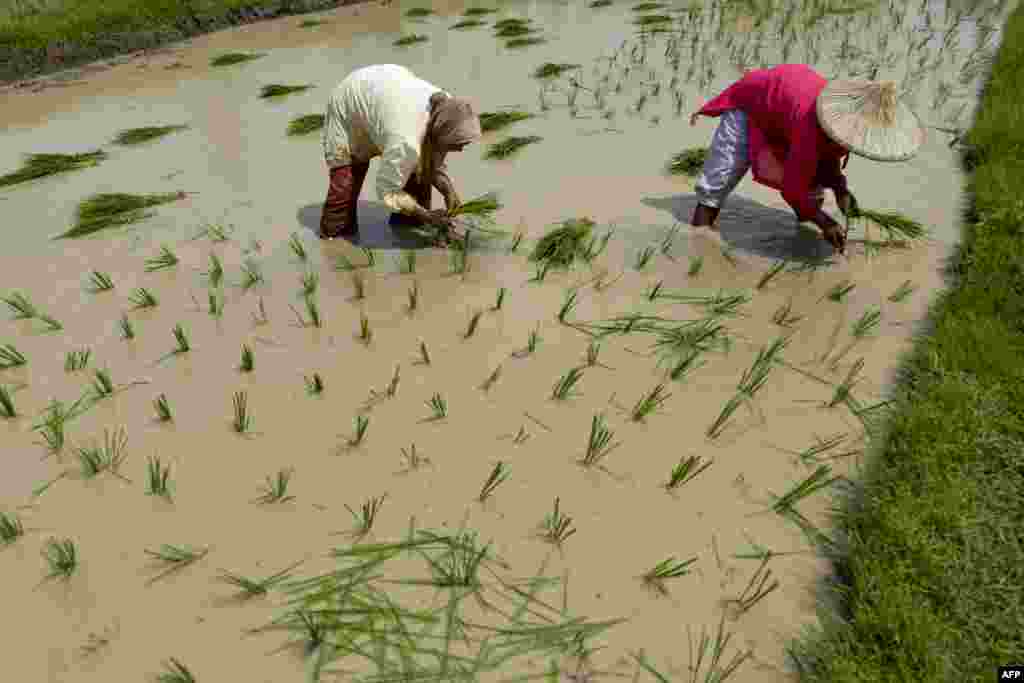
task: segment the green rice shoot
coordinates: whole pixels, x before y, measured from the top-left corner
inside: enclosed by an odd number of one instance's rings
[[[481,503],[485,502],[504,481],[509,477],[509,473],[504,462],[498,461],[482,487],[477,499]]]
[[[289,123],[286,131],[287,135],[291,137],[307,135],[322,129],[325,122],[325,116],[321,114],[309,114],[294,118]]]
[[[841,478],[831,474],[831,465],[824,464],[817,467],[815,471],[803,480],[795,485],[772,504],[772,510],[779,514],[785,514],[795,512],[795,507],[799,502],[818,491],[828,487]]]
[[[234,415],[232,425],[235,432],[241,434],[249,432],[251,430],[253,422],[252,415],[249,409],[247,392],[243,391],[237,391],[233,397],[233,403]]]
[[[431,411],[431,415],[428,419],[428,421],[436,421],[445,419],[448,415],[448,406],[446,400],[442,397],[440,393],[435,393],[426,403],[428,407]]]
[[[0,544],[5,545],[9,545],[15,542],[19,538],[23,536],[25,531],[23,524],[17,516],[4,513],[0,513]]]
[[[850,212],[850,217],[854,219],[860,219],[879,228],[885,235],[885,242],[902,242],[915,240],[923,237],[928,233],[923,225],[913,219],[896,212],[875,211],[855,207]]]
[[[542,136],[530,135],[528,136],[509,136],[498,142],[491,144],[485,154],[485,159],[496,160],[503,160],[511,157],[524,147],[537,143],[543,140]]]
[[[669,479],[664,485],[667,490],[672,491],[676,490],[694,479],[712,465],[712,461],[702,462],[702,457],[695,455],[687,457],[681,457],[678,463],[672,468]]]
[[[265,479],[265,487],[261,496],[254,500],[255,503],[263,505],[272,504],[282,504],[294,500],[295,497],[287,493],[293,471],[292,469],[282,469],[278,471],[274,477],[267,476]]]
[[[135,308],[149,308],[156,307],[159,303],[157,298],[152,292],[145,288],[137,288],[129,298]]]
[[[890,302],[897,303],[904,301],[916,290],[916,287],[911,280],[906,280],[888,297],[887,297]]]
[[[667,170],[670,175],[682,175],[692,177],[699,175],[703,168],[707,157],[707,148],[691,148],[682,151],[672,156],[668,163]]]
[[[773,580],[771,570],[767,568],[767,564],[771,557],[769,553],[762,560],[760,565],[753,575],[742,593],[736,598],[730,601],[736,607],[739,614],[744,614],[765,597],[779,588],[780,584],[777,579]]]
[[[156,419],[160,422],[169,422],[173,421],[173,416],[168,399],[165,394],[161,393],[154,400],[153,404],[156,415]]]
[[[14,292],[3,298],[4,303],[11,309],[12,313],[11,318],[14,320],[29,320],[38,317],[39,311],[33,303],[22,292]]]
[[[147,462],[147,495],[162,497],[170,501],[172,500],[170,485],[170,466],[164,464],[158,456],[151,456]]]
[[[567,400],[573,393],[574,388],[582,377],[584,371],[579,367],[572,368],[556,382],[552,390],[551,398],[555,400]]]
[[[658,384],[639,399],[633,408],[630,415],[633,422],[642,422],[651,414],[662,406],[667,399],[671,397],[671,393],[665,393],[665,384]]]
[[[171,125],[148,127],[141,127],[123,130],[118,133],[113,140],[114,144],[125,146],[129,146],[143,144],[166,136],[170,134],[184,130],[188,128],[188,125]]]
[[[761,277],[755,287],[755,289],[760,290],[764,288],[767,284],[786,268],[787,264],[786,260],[781,260],[774,263]]]
[[[706,431],[706,435],[709,439],[714,440],[721,436],[736,410],[743,404],[744,398],[742,394],[738,393],[728,400],[723,406],[722,410]]]
[[[347,441],[348,446],[354,448],[360,445],[363,441],[368,428],[369,418],[365,415],[360,414],[356,416],[354,425],[355,427],[353,436],[349,437]]]
[[[536,245],[529,258],[532,261],[539,261],[546,262],[559,267],[569,267],[583,252],[585,240],[590,237],[595,223],[588,218],[578,218],[564,221],[555,228],[546,233]]]
[[[580,69],[581,64],[565,63],[558,63],[546,62],[534,70],[533,77],[539,79],[549,79],[559,77],[569,71]]]
[[[429,41],[428,36],[421,34],[410,34],[401,37],[394,41],[392,45],[399,47],[409,46]]]
[[[505,43],[506,48],[513,49],[517,49],[542,44],[547,41],[543,38],[532,36],[513,38]]]
[[[109,370],[105,369],[96,369],[94,373],[93,391],[96,398],[101,399],[111,396],[115,391],[115,387],[111,378]]]
[[[308,84],[298,85],[268,84],[261,87],[259,97],[263,99],[280,98],[292,94],[306,91],[314,87]]]
[[[689,258],[690,262],[688,270],[688,276],[692,277],[696,277],[701,272],[703,265],[703,257],[699,256]]]
[[[146,272],[153,272],[174,267],[179,263],[178,257],[166,246],[162,246],[159,255],[145,260],[145,268]]]
[[[0,177],[0,187],[5,187],[58,174],[96,166],[109,157],[102,149],[78,154],[28,154],[20,169]]]
[[[540,526],[541,530],[541,538],[551,544],[561,548],[567,539],[573,535],[577,530],[573,525],[573,519],[560,511],[560,499],[556,497],[554,503],[554,509],[552,513],[546,515]]]
[[[844,301],[846,297],[856,286],[856,284],[848,280],[844,280],[843,282],[837,283],[830,288],[826,294],[826,297],[833,302],[840,302]]]
[[[880,309],[873,307],[863,313],[853,325],[851,332],[854,339],[862,339],[878,329],[882,315]]]
[[[10,391],[6,386],[0,384],[0,417],[8,419],[12,419],[18,416]]]
[[[450,29],[455,30],[463,30],[485,26],[487,23],[479,19],[470,18],[460,20],[451,26]]]
[[[118,323],[121,339],[130,340],[134,339],[136,335],[133,323],[127,316],[127,315],[123,313]]]
[[[564,301],[561,306],[557,315],[557,319],[560,323],[565,324],[567,315],[575,308],[577,301],[578,291],[574,289],[568,292]]]
[[[109,273],[93,270],[90,275],[90,281],[89,291],[93,293],[97,293],[114,290],[115,286]]]
[[[305,384],[307,393],[311,395],[321,395],[323,392],[325,387],[323,379],[319,373],[314,372],[311,376],[304,377]]]
[[[413,7],[405,12],[405,16],[411,18],[420,18],[433,15],[434,11],[430,8],[426,7]]]
[[[665,582],[670,579],[680,578],[690,573],[689,567],[697,561],[696,556],[684,562],[679,562],[672,556],[659,563],[641,577],[645,585],[663,595],[667,595],[668,591]]]
[[[47,541],[43,552],[43,556],[47,562],[50,572],[45,578],[46,580],[55,579],[69,580],[79,566],[78,552],[74,543],[69,539],[59,540],[52,538]]]
[[[76,210],[76,220],[71,228],[59,235],[54,239],[77,238],[86,236],[112,227],[123,226],[143,220],[153,215],[148,209],[184,198],[185,193],[180,192],[149,194],[107,193],[95,194],[80,202]]]
[[[290,236],[289,243],[289,247],[295,256],[302,262],[308,262],[308,254],[297,232],[293,232]]]
[[[600,466],[607,456],[621,444],[613,441],[615,433],[606,426],[603,414],[597,414],[593,416],[585,453],[578,463],[585,467],[591,467]]]
[[[345,503],[345,506],[353,517],[356,523],[354,528],[349,535],[355,539],[361,539],[368,535],[373,529],[377,516],[386,498],[386,494],[381,496],[370,498],[361,505],[358,512],[354,510]]]
[[[240,364],[238,368],[239,372],[252,372],[254,369],[254,355],[251,347],[243,344]]]
[[[244,599],[267,595],[269,591],[287,580],[290,573],[302,563],[300,562],[262,580],[254,580],[222,570],[219,580],[240,590],[238,597]]]
[[[251,53],[229,52],[218,55],[210,60],[210,65],[214,67],[221,67],[245,63],[262,57],[264,55],[257,53]]]

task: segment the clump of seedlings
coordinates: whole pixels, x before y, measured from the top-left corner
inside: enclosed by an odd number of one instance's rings
[[[529,258],[533,261],[537,261],[565,268],[571,266],[575,259],[583,255],[585,242],[591,235],[595,222],[588,218],[578,218],[564,221],[555,228],[546,233],[536,245]]]
[[[495,466],[485,482],[477,498],[478,502],[483,503],[489,498],[500,484],[507,480],[509,475],[505,463],[499,461]]]
[[[353,436],[349,437],[347,441],[348,446],[354,448],[360,445],[364,439],[368,426],[369,418],[366,416],[361,414],[356,416],[355,421],[355,430]]]
[[[156,415],[156,419],[160,422],[168,422],[173,421],[173,415],[167,398],[165,394],[161,393],[154,400],[153,404]]]
[[[613,0],[591,0],[587,6],[594,9],[607,7],[613,5]]]
[[[293,570],[303,563],[299,562],[263,580],[254,580],[221,570],[220,581],[233,586],[239,590],[238,599],[249,599],[259,596],[267,595],[269,591],[285,581]]]
[[[803,480],[792,487],[788,492],[781,496],[772,504],[771,509],[781,515],[800,515],[795,507],[797,503],[818,491],[828,487],[841,478],[841,477],[831,475],[831,465],[823,464],[818,466],[814,472]]]
[[[581,64],[565,63],[557,63],[547,62],[536,68],[533,74],[534,78],[543,79],[549,79],[558,77],[569,71],[580,69]]]
[[[147,463],[147,495],[152,495],[165,498],[170,502],[172,499],[170,489],[170,469],[169,465],[164,465],[158,456],[152,456]]]
[[[869,335],[878,328],[881,320],[881,311],[877,308],[872,308],[865,311],[852,326],[851,334],[855,340],[859,340]]]
[[[38,319],[46,325],[46,331],[50,332],[62,330],[63,326],[61,322],[49,315],[45,314],[39,314]]]
[[[737,598],[727,601],[736,608],[738,614],[744,614],[765,597],[779,588],[780,584],[778,580],[772,580],[772,571],[766,567],[770,559],[770,555],[764,557],[760,565],[753,575],[742,593]]]
[[[52,537],[47,542],[43,552],[43,556],[49,566],[50,572],[44,579],[48,580],[58,578],[64,580],[70,579],[79,566],[79,559],[76,545],[69,539],[58,540]]]
[[[491,144],[485,154],[485,159],[500,160],[506,159],[510,157],[523,147],[540,142],[544,138],[534,135],[528,136],[509,136],[498,142]]]
[[[420,43],[426,42],[430,39],[426,35],[420,34],[409,34],[401,37],[394,41],[393,45],[400,47],[408,46]]]
[[[39,311],[35,305],[21,292],[15,292],[3,298],[4,303],[11,309],[11,317],[15,320],[30,320],[39,316]]]
[[[314,86],[307,84],[297,85],[269,84],[262,86],[259,97],[263,99],[278,98],[292,94],[306,91]]]
[[[117,134],[113,141],[116,144],[126,146],[137,145],[161,138],[172,133],[187,129],[188,125],[171,125],[151,127],[141,127],[123,130]]]
[[[701,456],[693,456],[681,458],[679,462],[673,467],[669,479],[663,486],[669,491],[674,491],[695,478],[712,464],[712,461],[702,462]]]
[[[209,269],[202,274],[207,278],[208,282],[211,287],[218,287],[223,281],[224,275],[224,271],[222,263],[216,253],[212,252],[209,255],[210,265]]]
[[[477,6],[468,8],[463,12],[464,16],[479,16],[496,13],[499,10],[489,7]]]
[[[755,289],[760,290],[764,288],[767,284],[786,268],[787,264],[786,260],[780,260],[773,264],[761,277],[755,287]]]
[[[670,23],[674,20],[669,15],[653,14],[642,14],[635,18],[633,22],[636,25],[642,27],[655,27]]]
[[[415,7],[406,11],[405,16],[411,18],[420,18],[432,15],[435,13],[431,8],[423,7]]]
[[[657,2],[644,2],[634,5],[631,9],[637,12],[644,12],[651,11],[664,8],[665,4]]]
[[[207,292],[208,303],[207,306],[207,311],[209,315],[215,318],[219,318],[222,316],[224,303],[223,294],[218,290],[212,289]]]
[[[260,264],[252,259],[247,259],[241,266],[243,278],[241,286],[244,290],[248,290],[255,286],[264,282],[264,276]]]
[[[697,256],[690,258],[690,262],[688,270],[688,276],[692,277],[696,277],[701,272],[703,265],[703,257]]]
[[[162,246],[158,256],[146,259],[145,264],[145,268],[146,272],[154,272],[159,270],[171,268],[175,266],[179,263],[178,257],[166,246]]]
[[[137,288],[129,298],[135,308],[150,308],[155,307],[159,304],[158,300],[152,292],[145,288]]]
[[[583,372],[582,368],[578,367],[572,368],[556,382],[552,390],[551,398],[555,400],[565,400],[569,398],[582,376]]]
[[[101,150],[95,150],[90,152],[75,154],[32,154],[27,156],[21,168],[13,172],[0,177],[0,187],[9,186],[53,175],[96,166],[101,162],[107,159],[107,154]]]
[[[112,432],[104,430],[104,442],[102,446],[78,448],[77,453],[82,469],[82,474],[87,478],[92,478],[104,472],[109,472],[123,479],[119,473],[120,468],[127,456],[125,452],[127,444],[127,437],[122,427]]]
[[[360,507],[359,513],[346,504],[345,506],[353,517],[356,523],[354,529],[348,534],[355,539],[361,539],[367,536],[371,531],[373,527],[378,513],[387,496],[386,494],[381,496],[368,499]]]
[[[849,218],[864,220],[879,227],[885,235],[884,242],[904,242],[918,239],[924,236],[927,232],[923,225],[916,221],[897,212],[886,212],[863,209],[855,206],[849,211]]]
[[[156,678],[156,683],[198,683],[195,675],[181,662],[177,659],[172,657],[164,663],[165,671],[160,673]]]
[[[803,319],[803,316],[793,313],[792,308],[792,301],[791,300],[783,304],[773,313],[772,322],[781,327],[790,327]]]
[[[124,313],[119,320],[119,328],[122,339],[131,340],[136,336],[133,323],[131,321]]]
[[[109,370],[105,369],[99,369],[94,372],[95,378],[93,382],[93,389],[94,395],[97,400],[111,396],[115,392],[115,387],[112,381]]]
[[[145,550],[146,554],[154,560],[168,566],[165,570],[152,578],[147,583],[152,583],[171,574],[182,570],[205,557],[209,553],[209,548],[195,548],[188,546],[179,546],[164,544],[157,550]]]
[[[604,415],[598,414],[593,416],[585,454],[578,462],[585,467],[600,467],[603,460],[621,443],[617,442],[613,443],[614,433],[604,424]]]
[[[556,497],[554,504],[554,509],[552,513],[546,515],[540,526],[540,537],[547,542],[552,544],[560,548],[568,538],[572,536],[577,530],[572,524],[572,518],[563,514],[560,510],[560,499]]]
[[[425,419],[428,421],[438,421],[446,418],[448,414],[448,407],[445,399],[439,393],[435,393],[426,404],[431,409],[431,416]]]
[[[265,479],[266,485],[261,496],[254,500],[255,503],[263,505],[285,503],[294,500],[295,497],[286,493],[293,473],[293,469],[282,469],[273,477],[267,476]]]
[[[63,402],[55,400],[50,403],[46,410],[46,414],[41,422],[33,425],[33,430],[41,433],[47,446],[52,453],[56,453],[62,450],[65,442],[65,435],[64,428],[67,422],[80,414],[82,408],[85,404],[88,394],[84,394],[70,406],[65,406]]]
[[[93,195],[79,203],[76,212],[76,220],[72,227],[55,238],[57,239],[82,237],[108,228],[126,225],[146,219],[154,215],[146,209],[182,199],[187,195],[183,192],[138,195],[123,193],[102,193]]]
[[[91,355],[91,349],[83,349],[71,351],[66,354],[64,368],[66,372],[77,372],[83,370],[89,363]]]
[[[535,29],[530,26],[531,20],[512,17],[499,20],[494,23],[495,32],[495,36],[501,38],[510,38],[522,36],[532,33]]]
[[[690,148],[673,155],[668,163],[667,170],[670,175],[683,175],[693,177],[697,176],[702,170],[707,157],[707,148]]]
[[[251,412],[249,411],[247,393],[244,391],[237,391],[233,397],[233,403],[234,415],[232,425],[235,432],[241,434],[247,433],[251,430],[253,422]]]
[[[302,262],[308,262],[308,255],[304,246],[298,234],[294,232],[290,235],[289,243],[288,241],[289,247],[295,256]]]
[[[649,263],[655,252],[654,248],[649,245],[639,252],[638,251],[634,269],[641,272]]]
[[[546,43],[545,39],[538,37],[527,36],[529,37],[514,38],[505,42],[505,46],[510,49],[514,49]]]
[[[744,401],[744,396],[738,392],[726,402],[718,416],[706,430],[707,437],[712,440],[717,439],[723,432],[732,416]]]
[[[0,544],[5,545],[9,545],[15,542],[16,540],[24,535],[24,527],[21,521],[17,516],[4,513],[0,513]]]
[[[641,577],[645,585],[662,595],[669,595],[665,582],[671,579],[683,577],[690,573],[689,567],[697,561],[696,557],[680,563],[672,556],[660,562]]]
[[[297,117],[290,121],[287,128],[287,135],[292,137],[306,135],[322,129],[325,122],[325,116],[320,114],[310,114]]]
[[[229,52],[217,56],[211,59],[210,66],[217,67],[235,65],[251,61],[264,56],[258,53],[251,53]]]
[[[845,280],[832,286],[826,294],[826,298],[834,302],[842,302],[846,297],[857,285],[849,280]]]
[[[567,294],[565,299],[559,310],[557,317],[558,321],[563,324],[567,324],[566,319],[567,315],[575,308],[577,301],[578,294],[577,290],[570,290]]]
[[[470,18],[466,19],[463,19],[453,24],[450,28],[454,30],[462,30],[481,27],[487,24],[485,22],[474,18]]]
[[[239,372],[252,372],[254,368],[254,355],[251,347],[243,344],[240,364],[238,368]]]
[[[851,367],[843,381],[835,387],[832,398],[827,402],[826,407],[833,408],[842,403],[847,405],[856,411],[859,407],[854,401],[852,394],[853,388],[859,380],[858,376],[864,367],[864,359],[860,357]]]
[[[312,376],[304,377],[304,380],[307,392],[311,395],[321,395],[325,389],[323,380],[319,373],[314,372]]]
[[[315,296],[305,296],[303,299],[308,319],[301,314],[294,306],[289,305],[291,309],[296,316],[300,327],[307,327],[322,328],[323,320]]]
[[[658,384],[639,399],[631,411],[630,415],[633,422],[642,422],[652,413],[663,405],[671,395],[665,392],[665,384]]]
[[[17,412],[12,399],[9,389],[5,385],[0,385],[0,417],[11,419],[17,417]]]
[[[111,277],[108,273],[93,270],[90,275],[89,290],[93,293],[98,293],[113,290],[115,286]]]
[[[916,289],[915,285],[910,280],[906,280],[888,297],[888,301],[896,303],[901,302],[908,298]]]
[[[319,277],[317,273],[310,271],[312,272],[303,273],[300,280],[302,289],[301,291],[302,295],[308,297],[314,295],[318,289]]]

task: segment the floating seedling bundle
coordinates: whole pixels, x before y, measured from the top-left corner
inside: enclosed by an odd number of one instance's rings
[[[324,128],[325,115],[315,114],[311,114],[298,117],[292,120],[289,124],[287,131],[287,136],[299,136],[308,134]]]
[[[707,148],[691,148],[680,152],[672,156],[667,166],[668,173],[672,175],[683,175],[692,177],[696,176],[702,171],[707,155]]]
[[[472,18],[461,20],[452,25],[450,28],[456,30],[461,30],[480,27],[486,25],[486,23],[478,19]]]
[[[95,166],[107,158],[107,154],[101,150],[96,150],[90,152],[78,154],[29,154],[21,168],[14,172],[0,176],[0,188],[56,174]]]
[[[214,67],[228,66],[243,63],[257,59],[264,55],[260,53],[247,53],[232,52],[219,55],[211,60],[210,64]]]
[[[294,93],[303,92],[312,88],[314,86],[308,84],[300,85],[269,84],[262,87],[260,93],[259,97],[265,99],[282,97]]]
[[[401,47],[408,46],[428,41],[429,39],[426,35],[418,34],[413,34],[409,35],[403,36],[393,42],[394,46]]]
[[[564,221],[557,227],[545,234],[535,247],[529,259],[533,261],[540,261],[546,264],[562,267],[569,267],[577,257],[582,255],[585,251],[586,247],[585,243],[590,236],[595,225],[594,221],[588,218],[578,218]]]
[[[129,129],[122,131],[114,138],[113,142],[119,145],[128,146],[142,144],[188,128],[188,125],[165,125],[167,126],[143,127]]]
[[[872,224],[880,228],[884,235],[884,242],[889,243],[913,241],[926,235],[926,229],[918,222],[897,212],[888,212],[869,210],[855,207],[850,210],[849,218],[865,220],[865,234],[867,239],[869,234],[868,228]]]
[[[485,154],[485,159],[504,159],[508,158],[524,147],[542,141],[542,137],[534,135],[528,136],[510,136],[490,146]]]
[[[515,110],[497,112],[484,112],[479,115],[482,132],[492,132],[508,126],[519,121],[525,120],[533,117],[533,114],[527,112]]]
[[[556,78],[569,71],[580,69],[582,65],[570,63],[558,63],[546,62],[537,68],[533,74],[534,78],[543,79]]]
[[[78,207],[75,225],[57,238],[73,238],[85,236],[110,227],[125,225],[145,219],[152,215],[148,208],[182,199],[187,195],[180,191],[173,193],[165,193],[140,195],[121,193],[107,193],[97,194],[81,202]]]

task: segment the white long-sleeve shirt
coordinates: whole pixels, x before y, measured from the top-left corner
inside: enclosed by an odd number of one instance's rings
[[[402,189],[417,168],[429,117],[429,100],[433,94],[444,91],[432,84],[415,76],[411,71],[401,65],[385,64],[364,67],[352,72],[332,92],[328,102],[322,139],[326,163],[330,169],[356,162],[366,162],[377,155],[382,157],[376,183],[378,197],[393,211],[405,212],[417,206],[417,202]]]

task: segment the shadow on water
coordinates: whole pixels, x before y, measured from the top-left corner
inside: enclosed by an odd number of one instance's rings
[[[423,249],[433,246],[430,240],[406,228],[395,226],[389,223],[391,212],[385,205],[373,202],[359,201],[357,210],[359,227],[358,234],[344,239],[356,246],[374,249]],[[322,208],[322,203],[302,206],[297,213],[298,222],[314,235],[318,235]]]
[[[739,195],[732,195],[720,214],[720,233],[722,240],[732,248],[765,258],[778,259],[800,262],[816,262],[834,256],[834,249],[822,239],[818,231],[810,227],[797,224],[792,211],[764,205]],[[675,221],[688,226],[697,201],[696,195],[691,193],[657,198],[645,198],[641,200],[644,205],[671,213]]]

